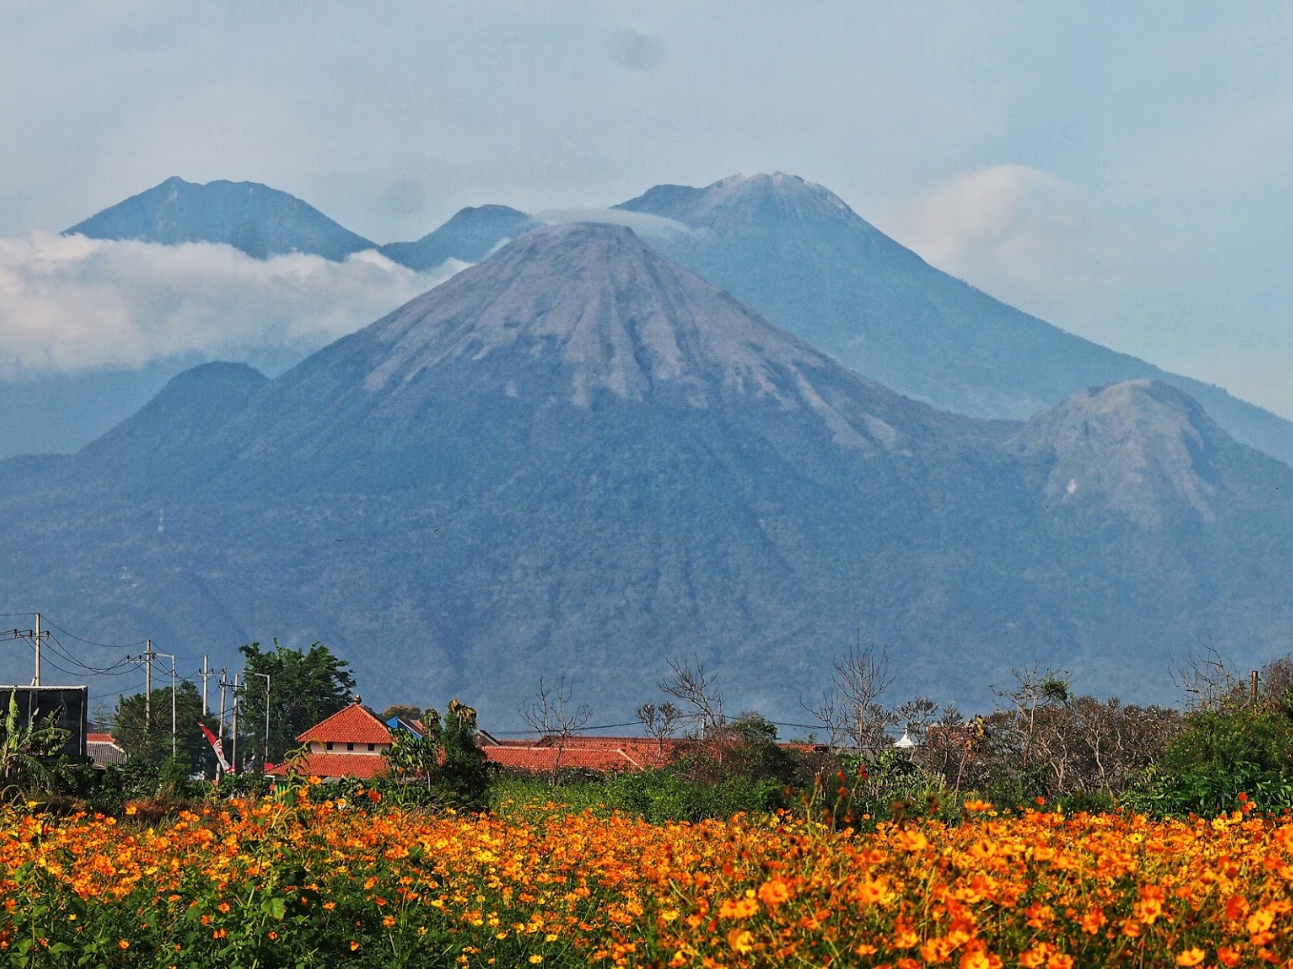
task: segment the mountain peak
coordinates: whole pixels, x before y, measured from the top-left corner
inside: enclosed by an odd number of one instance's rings
[[[1109,505],[1149,528],[1162,524],[1167,501],[1183,502],[1207,522],[1215,520],[1214,498],[1224,486],[1216,470],[1220,451],[1238,447],[1189,395],[1170,385],[1154,379],[1138,379],[1081,391],[1034,417],[1015,438],[1027,450],[1052,452],[1055,460],[1046,485],[1047,495],[1066,504],[1083,500],[1090,494],[1102,494]]]
[[[542,222],[525,213],[507,206],[489,204],[462,209],[441,226],[414,242],[397,242],[380,247],[381,253],[396,262],[416,271],[434,269],[450,259],[473,263],[484,259],[503,242],[517,238],[543,226]]]
[[[424,437],[426,417],[464,399],[489,400],[495,406],[582,419],[625,410],[643,413],[640,403],[675,414],[751,415],[777,413],[801,429],[823,429],[834,443],[866,452],[902,448],[909,435],[925,435],[929,410],[841,367],[796,338],[780,330],[707,281],[658,254],[626,227],[602,223],[567,223],[533,231],[366,328],[335,343],[278,379],[276,399],[297,401],[288,420],[278,410],[276,431],[258,435],[257,456],[308,446],[308,428],[346,420],[393,441],[401,434]],[[260,412],[239,418],[239,427],[252,433]],[[318,397],[320,386],[333,388],[325,400]]]
[[[190,183],[174,175],[156,186],[104,210],[64,231],[64,235],[79,234],[98,239],[140,241],[168,245],[203,242],[231,245],[256,259],[296,252],[319,255],[337,262],[352,253],[375,247],[373,243],[345,229],[299,198],[258,183],[220,180],[202,184]]]
[[[653,214],[681,222],[693,228],[712,228],[716,225],[738,221],[761,221],[789,215],[797,219],[837,221],[841,219],[871,229],[842,199],[824,187],[795,175],[775,172],[731,175],[702,188],[673,185],[658,185],[636,198],[613,207],[617,209]]]
[[[536,230],[502,248],[492,259],[461,274],[377,324],[380,339],[391,344],[388,355],[367,378],[371,390],[410,379],[417,373],[450,357],[480,360],[494,352],[517,352],[559,360],[570,370],[570,401],[586,407],[600,390],[625,399],[639,399],[664,384],[690,388],[698,403],[712,376],[780,398],[785,390],[768,365],[793,367],[814,354],[807,346],[778,330],[708,282],[657,254],[626,227],[602,223],[570,223]]]

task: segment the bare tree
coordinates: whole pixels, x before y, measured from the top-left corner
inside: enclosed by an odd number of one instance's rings
[[[992,692],[1005,703],[998,712],[997,719],[1001,722],[1009,745],[1018,756],[1022,768],[1028,769],[1039,735],[1039,710],[1048,706],[1068,704],[1070,697],[1069,685],[1070,679],[1068,672],[1048,670],[1043,674],[1039,673],[1038,663],[1031,667],[1012,670],[1016,682],[1014,688],[1009,690],[992,687]]]
[[[706,672],[699,659],[689,660],[669,659],[668,663],[671,670],[671,675],[659,683],[660,691],[684,705],[678,719],[692,724],[697,738],[709,747],[715,762],[721,765],[727,742],[727,720],[724,710],[724,698],[714,685],[716,676]]]
[[[940,705],[928,698],[916,697],[903,703],[893,710],[893,719],[897,726],[901,727],[918,746],[923,746],[928,728],[940,718]]]
[[[1225,662],[1220,650],[1210,640],[1202,643],[1203,656],[1189,655],[1181,662],[1175,665],[1172,677],[1174,684],[1187,695],[1187,704],[1198,709],[1209,710],[1216,709],[1239,694],[1239,680]]]
[[[665,741],[673,736],[683,713],[671,700],[660,704],[644,703],[635,710],[636,716],[643,725],[648,735],[657,741],[659,753],[663,756]]]
[[[527,726],[556,745],[556,756],[552,770],[552,781],[555,783],[561,760],[568,738],[588,722],[592,711],[588,704],[572,705],[572,693],[562,676],[555,690],[541,676],[534,698],[517,709]]]
[[[884,746],[887,741],[886,728],[892,721],[891,714],[877,701],[892,683],[887,651],[870,646],[863,648],[855,646],[835,662],[830,687],[823,692],[822,701],[816,705],[804,703],[805,708],[825,725],[832,747],[843,739],[859,750]]]

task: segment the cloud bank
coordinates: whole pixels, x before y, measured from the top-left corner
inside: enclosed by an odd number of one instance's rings
[[[1099,258],[1097,220],[1075,186],[1026,165],[1006,164],[970,172],[929,190],[890,211],[886,223],[892,235],[937,267],[962,278],[997,297],[1049,320],[1071,320],[1073,298],[1107,273]]]
[[[139,368],[155,360],[196,355],[210,359],[234,359],[265,350],[308,353],[374,320],[459,271],[466,264],[451,262],[429,273],[415,273],[372,251],[355,254],[340,264],[312,255],[281,255],[260,262],[227,245],[201,243],[169,246],[137,242],[107,241],[35,231],[22,238],[0,238],[0,373],[44,374]]]

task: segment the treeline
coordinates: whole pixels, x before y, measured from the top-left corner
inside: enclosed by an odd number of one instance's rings
[[[562,750],[589,720],[590,707],[574,700],[564,682],[540,685],[520,714],[555,753],[552,770],[539,777],[502,771],[487,763],[478,745],[475,710],[454,700],[443,711],[398,704],[379,715],[422,719],[426,729],[421,738],[397,730],[378,791],[390,800],[473,811],[541,793],[572,804],[623,810],[654,820],[699,818],[803,806],[838,824],[857,824],[897,816],[958,817],[967,798],[987,801],[1005,810],[1044,804],[1071,811],[1126,809],[1158,816],[1215,815],[1246,803],[1271,812],[1293,810],[1293,656],[1275,661],[1247,678],[1234,675],[1215,652],[1178,670],[1185,709],[1135,705],[1077,694],[1065,673],[1034,668],[1016,671],[1013,684],[996,690],[993,712],[970,717],[924,698],[886,704],[892,681],[883,650],[856,648],[837,659],[827,689],[802,704],[821,726],[819,733],[787,744],[758,712],[729,715],[715,678],[695,661],[671,661],[660,701],[643,703],[635,712],[643,734],[669,753],[662,767],[608,776],[573,769],[562,764]],[[127,802],[151,799],[164,807],[199,797],[239,795],[269,790],[262,764],[291,762],[296,735],[350,703],[355,683],[346,663],[319,644],[299,650],[242,646],[247,672],[240,701],[239,761],[254,759],[256,769],[210,784],[218,774],[215,754],[199,724],[220,735],[221,718],[202,712],[202,699],[192,683],[121,698],[112,721],[113,733],[130,755],[128,763],[100,769],[52,757],[64,738],[49,724],[23,725],[11,714],[0,719],[0,789],[6,797],[118,810]]]

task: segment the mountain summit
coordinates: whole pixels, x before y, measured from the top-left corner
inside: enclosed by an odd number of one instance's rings
[[[102,211],[65,231],[97,239],[132,240],[170,245],[192,242],[224,243],[258,259],[295,252],[319,255],[333,261],[342,261],[350,253],[375,248],[374,244],[337,224],[300,199],[258,183],[221,181],[199,184],[190,183],[173,176],[153,188]]]
[[[444,224],[416,241],[392,243],[381,247],[380,252],[396,262],[416,271],[435,269],[451,258],[470,264],[483,260],[502,243],[519,237],[542,226],[542,222],[518,210],[503,205],[485,205],[462,209]]]
[[[607,402],[652,400],[670,408],[717,409],[733,403],[809,414],[839,442],[863,449],[897,446],[904,435],[925,434],[933,412],[847,370],[762,318],[707,281],[656,253],[626,227],[574,222],[532,232],[370,326],[337,342],[277,380],[274,395],[240,420],[249,449],[266,456],[302,444],[331,446],[337,435],[315,435],[322,421],[373,424],[373,433],[387,440],[398,427],[421,438],[426,410],[457,397],[521,402],[547,410],[561,405],[587,410]]]

